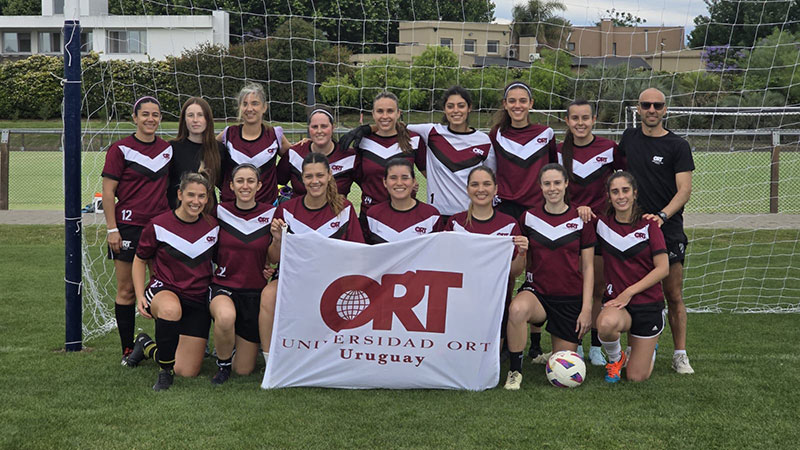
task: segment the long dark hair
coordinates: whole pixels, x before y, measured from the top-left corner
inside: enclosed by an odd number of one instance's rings
[[[221,169],[221,159],[218,144],[214,130],[213,115],[210,106],[207,101],[199,97],[190,97],[183,105],[180,114],[178,132],[177,137],[171,143],[187,140],[189,136],[188,127],[186,121],[186,112],[189,106],[194,105],[199,105],[208,125],[203,133],[202,146],[202,167],[198,171],[207,177],[212,186],[215,186],[219,180],[217,178]]]
[[[396,121],[395,128],[397,135],[398,147],[405,153],[412,153],[413,151],[411,144],[410,136],[405,123],[399,120]],[[381,99],[386,98],[393,100],[399,111],[399,101],[396,95],[387,91],[383,91],[376,95],[373,101],[373,109],[376,102]]]
[[[497,185],[497,181],[495,173],[490,167],[481,165],[475,167],[469,172],[467,180],[467,187],[473,175],[473,174],[479,171],[482,171],[488,174],[495,185]],[[471,225],[473,217],[473,205],[471,200],[467,210],[466,218],[465,222],[467,226]]]
[[[344,198],[338,191],[336,180],[331,176],[326,187],[326,201],[336,216],[344,209]],[[320,153],[311,152],[303,159],[302,166],[302,170],[304,171],[307,165],[311,164],[320,163],[324,165],[330,175],[331,171],[330,164],[326,156]]]
[[[450,96],[457,95],[461,96],[465,101],[471,109],[473,102],[470,94],[468,90],[463,87],[459,85],[454,85],[447,89],[443,94],[441,98],[441,106],[443,111],[447,102]],[[447,114],[443,114],[442,124],[449,125],[446,115]]]
[[[541,186],[542,175],[547,171],[552,170],[558,171],[564,178],[567,183],[569,181],[568,174],[565,168],[561,164],[555,163],[548,163],[540,169],[537,180],[538,179],[540,186]],[[569,186],[566,186],[565,190],[564,201],[568,206],[570,204],[569,199]]]
[[[638,184],[634,177],[630,172],[624,171],[618,171],[609,176],[606,182],[606,193],[608,197],[608,207],[606,212],[608,216],[612,216],[616,213],[610,198],[610,186],[613,181],[618,178],[623,178],[628,181],[632,188],[634,193],[634,201],[630,223],[635,224],[639,222],[643,216],[643,212],[636,199],[638,192]]]
[[[562,159],[563,165],[568,175],[568,180],[574,180],[573,170],[574,148],[574,136],[568,126],[561,149]],[[590,106],[592,117],[596,116],[596,113],[594,105],[586,100],[582,99],[576,99],[568,105],[566,114],[569,118],[570,109],[574,106],[579,106],[588,105]]]
[[[506,131],[511,125],[511,118],[502,103],[501,103],[500,107],[494,115],[493,118],[493,125],[498,127],[499,131]],[[510,90],[519,88],[525,90],[528,94],[532,107],[533,103],[531,89],[527,84],[521,81],[515,81],[510,83],[504,88],[502,101],[505,101]]]

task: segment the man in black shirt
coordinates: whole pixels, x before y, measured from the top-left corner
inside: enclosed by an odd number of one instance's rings
[[[673,369],[682,374],[694,373],[686,354],[687,313],[682,297],[683,277],[683,263],[688,239],[683,230],[683,208],[690,198],[694,166],[689,142],[664,128],[662,120],[667,111],[665,96],[659,89],[648,88],[639,95],[638,112],[641,118],[641,127],[626,129],[618,146],[626,157],[628,169],[634,176],[639,186],[638,201],[648,217],[658,222],[664,235],[670,263],[669,275],[663,280],[662,285],[668,305],[668,317],[674,341]]]

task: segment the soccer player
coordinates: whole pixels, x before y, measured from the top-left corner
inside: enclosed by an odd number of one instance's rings
[[[245,163],[252,164],[260,169],[262,186],[256,195],[256,200],[261,203],[273,203],[278,195],[277,187],[276,160],[278,155],[284,155],[291,145],[284,135],[282,127],[273,127],[264,124],[263,119],[268,107],[265,94],[262,86],[258,84],[248,84],[241,89],[237,98],[240,125],[226,127],[216,138],[225,145],[227,158],[223,161],[223,170],[224,178],[221,185],[220,202],[226,202],[235,200],[235,196],[230,187],[232,169],[237,165]]]
[[[625,163],[615,142],[600,136],[595,136],[592,132],[596,117],[593,107],[588,101],[579,99],[572,102],[567,108],[566,123],[568,128],[563,142],[557,146],[558,160],[565,168],[569,176],[570,204],[577,207],[578,213],[586,223],[596,218],[595,212],[603,213],[608,206],[605,181],[615,170],[625,170]],[[595,282],[593,300],[592,319],[594,324],[601,308],[601,301],[605,286],[603,279],[603,266],[600,246],[595,248],[594,269],[594,278]],[[589,358],[592,365],[603,366],[607,363],[602,353],[596,327],[591,328],[591,343]],[[578,345],[578,351],[582,356],[582,346]]]
[[[154,97],[141,97],[133,106],[132,117],[136,127],[135,133],[112,144],[107,150],[105,163],[102,173],[102,195],[107,232],[108,258],[114,261],[117,290],[115,298],[115,315],[122,348],[122,365],[135,366],[127,360],[134,347],[135,311],[135,293],[131,276],[132,264],[143,227],[154,217],[169,209],[166,194],[168,179],[167,174],[173,151],[169,143],[156,136],[161,117],[160,104]]]
[[[177,208],[177,192],[183,173],[203,173],[212,185],[219,187],[222,176],[221,167],[222,155],[226,154],[226,148],[215,139],[212,111],[207,101],[199,97],[191,97],[183,104],[180,114],[177,138],[169,142],[173,149],[173,155],[169,170],[169,183],[167,191],[168,202],[171,209]],[[211,201],[216,202],[216,195],[212,195]]]
[[[468,183],[468,176],[473,168],[484,165],[490,168],[493,174],[496,169],[496,158],[488,135],[469,126],[468,120],[473,104],[469,91],[460,86],[453,86],[445,91],[442,97],[445,124],[420,124],[408,125],[408,130],[420,134],[427,148],[426,168],[428,203],[437,208],[446,224],[448,218],[467,209],[470,204],[470,199],[463,187]]]
[[[619,381],[622,368],[626,366],[626,378],[631,381],[643,381],[649,378],[652,371],[658,339],[664,327],[664,298],[661,282],[670,272],[668,257],[663,234],[654,219],[644,216],[637,199],[640,192],[635,179],[629,172],[620,171],[613,174],[607,181],[607,188],[610,204],[607,214],[598,216],[596,233],[603,250],[605,290],[603,307],[596,322],[601,342],[608,358],[605,380],[611,384]],[[621,349],[620,338],[621,333],[627,333],[630,355]]]
[[[213,188],[206,178],[196,173],[188,173],[183,176],[177,195],[180,206],[173,211],[168,211],[153,218],[143,230],[133,263],[133,280],[139,313],[146,317],[155,319],[155,344],[144,334],[137,335],[136,350],[131,356],[138,359],[154,357],[158,362],[160,369],[154,391],[168,390],[173,383],[175,373],[187,377],[196,376],[200,371],[206,347],[211,319],[208,309],[208,296],[212,275],[212,258],[218,239],[219,227],[216,219],[209,215],[208,197]],[[148,262],[152,265],[150,284],[145,284],[145,269]]]
[[[213,385],[221,385],[229,379],[232,370],[240,375],[250,374],[255,368],[259,344],[258,317],[261,297],[268,282],[264,270],[268,263],[267,254],[271,241],[270,226],[275,209],[272,204],[256,202],[255,195],[261,186],[259,170],[251,164],[245,163],[233,169],[231,188],[236,197],[235,201],[222,203],[216,207],[216,216],[220,227],[216,260],[217,267],[211,284],[209,309],[214,321],[214,341],[216,348],[218,370],[211,380]]]
[[[438,211],[432,206],[418,200],[412,195],[415,187],[415,177],[413,164],[406,158],[393,158],[387,162],[384,177],[384,185],[389,194],[390,200],[373,206],[367,213],[368,228],[365,232],[367,242],[371,244],[400,241],[440,230],[440,216]]]
[[[530,88],[525,82],[515,81],[505,87],[501,108],[496,113],[494,119],[495,124],[489,134],[497,158],[498,202],[496,209],[518,220],[528,209],[542,205],[544,201],[536,176],[545,165],[556,161],[556,148],[553,129],[539,124],[532,124],[529,119],[529,112],[533,105],[533,100]],[[532,325],[529,355],[535,363],[545,364],[550,353],[545,354],[541,348],[541,329]],[[509,292],[513,291],[513,283],[509,287]]]
[[[353,181],[355,160],[355,153],[352,149],[340,147],[337,142],[333,141],[334,121],[331,111],[326,106],[314,106],[307,118],[309,139],[300,142],[290,147],[286,155],[281,157],[277,165],[277,171],[278,183],[284,185],[291,182],[292,192],[292,197],[302,196],[306,193],[301,174],[303,160],[309,153],[314,152],[325,155],[331,165],[331,169],[337,184],[338,192],[344,196],[348,196]]]
[[[668,305],[668,317],[673,337],[674,349],[672,368],[680,374],[694,374],[686,352],[687,316],[682,294],[683,282],[683,265],[688,239],[683,229],[683,210],[691,195],[692,172],[695,168],[689,143],[664,127],[663,118],[667,111],[665,95],[656,88],[648,88],[640,94],[637,108],[641,119],[641,127],[625,130],[619,145],[622,154],[626,157],[628,169],[640,184],[640,201],[646,216],[654,219],[660,226],[666,242],[669,259],[669,274],[663,282],[663,288]]]
[[[307,194],[282,203],[277,207],[270,228],[272,239],[268,252],[269,261],[279,263],[282,238],[281,232],[283,226],[288,226],[288,232],[302,234],[316,232],[326,237],[354,242],[364,243],[364,237],[352,204],[345,197],[338,193],[337,185],[326,157],[319,153],[311,152],[304,158],[302,166],[302,177]],[[278,281],[274,279],[266,286],[261,298],[259,318],[259,332],[264,360],[268,362],[275,308]]]
[[[510,390],[517,390],[521,387],[523,351],[527,340],[526,331],[528,322],[540,327],[547,321],[547,331],[551,334],[554,352],[565,350],[576,351],[583,335],[590,329],[592,306],[594,247],[596,243],[594,228],[580,218],[576,209],[567,203],[566,195],[569,182],[567,171],[556,162],[542,167],[537,177],[545,201],[543,205],[531,208],[520,217],[522,231],[529,241],[529,247],[525,282],[510,304],[507,335],[510,355],[510,368],[504,388]]]

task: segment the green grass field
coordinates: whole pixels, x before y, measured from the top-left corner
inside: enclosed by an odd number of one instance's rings
[[[769,194],[770,154],[766,152],[694,152],[696,169],[694,173],[692,197],[687,207],[687,212],[752,214],[769,212]],[[11,151],[10,156],[10,177],[9,196],[11,209],[63,209],[62,170],[62,160],[60,152],[28,151]],[[786,152],[781,155],[779,192],[779,212],[791,214],[800,214],[800,152]],[[100,191],[101,180],[100,175],[104,162],[104,152],[82,152],[82,197],[84,204],[90,203],[93,194]],[[351,201],[359,198],[351,193]],[[420,182],[424,190],[424,177]]]
[[[71,355],[60,351],[64,339],[63,226],[0,226],[0,329],[5,339],[0,348],[3,407],[0,411],[0,448],[282,448],[660,448],[793,448],[800,439],[800,393],[798,389],[800,360],[795,349],[800,337],[796,314],[690,314],[688,342],[696,375],[680,377],[669,369],[672,342],[668,332],[663,336],[652,380],[639,384],[606,385],[598,368],[590,367],[585,385],[573,391],[548,387],[541,367],[526,363],[523,390],[511,393],[499,388],[483,392],[298,389],[260,391],[260,374],[236,378],[216,390],[208,383],[215,364],[208,358],[201,376],[195,379],[177,379],[174,388],[164,393],[151,392],[157,371],[151,361],[134,370],[119,366],[119,342],[115,332],[88,342],[89,350]],[[796,283],[799,261],[796,247],[774,265],[789,266]],[[742,284],[758,286],[754,273],[745,273]],[[139,317],[136,324],[151,333],[153,324]],[[690,249],[706,254],[715,250],[694,244]],[[757,243],[774,240],[756,231]],[[731,234],[732,248],[738,248],[737,234]],[[709,236],[697,234],[694,238],[703,243]],[[798,239],[795,234],[780,239]]]

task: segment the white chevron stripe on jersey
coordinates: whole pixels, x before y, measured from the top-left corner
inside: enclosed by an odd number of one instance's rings
[[[573,158],[573,173],[581,178],[587,178],[596,172],[602,169],[604,165],[614,162],[613,147],[612,147],[586,161],[584,164]],[[558,152],[558,160],[559,164],[563,164],[562,154]]]
[[[389,147],[385,147],[367,136],[361,139],[359,146],[360,150],[368,151],[376,155],[385,160],[391,158],[391,157],[404,152],[399,148],[399,144],[396,142]],[[414,149],[418,148],[420,138],[418,135],[410,138],[411,147]]]
[[[290,148],[288,154],[290,164],[298,173],[302,173],[302,163],[304,158],[299,155],[295,150]]]
[[[341,173],[345,172],[354,168],[355,158],[355,154],[336,161],[330,162],[330,166],[333,177]]]
[[[269,226],[276,208],[272,208],[259,215],[247,220],[237,216],[221,205],[217,205],[217,216],[218,220],[227,224],[245,235],[249,235],[265,227]]]
[[[649,231],[648,224],[639,229],[635,230],[624,236],[622,236],[610,228],[602,221],[598,221],[597,230],[597,235],[600,237],[610,245],[621,252],[624,252],[638,244],[649,239]]]
[[[567,235],[583,229],[585,223],[578,217],[574,218],[557,226],[553,226],[540,218],[526,211],[525,216],[525,225],[552,241],[555,241]]]
[[[316,232],[328,237],[333,235],[339,231],[339,229],[348,223],[351,206],[347,205],[338,215],[322,225],[318,228],[314,229],[297,219],[288,211],[284,209],[284,220],[295,234],[305,234],[311,232]]]
[[[370,216],[367,217],[370,231],[378,236],[388,242],[395,242],[430,233],[434,228],[440,217],[439,215],[432,215],[430,217],[410,226],[403,230],[397,231],[393,228],[385,224]]]
[[[251,157],[236,149],[230,141],[228,141],[227,145],[231,159],[237,164],[250,163],[260,168],[269,162],[277,153],[278,145],[278,141],[273,141],[271,145],[260,151],[255,155]]]
[[[449,131],[447,127],[436,123],[435,128],[439,135],[457,152],[469,150],[469,151],[481,145],[491,145],[491,141],[488,136],[488,135],[481,133],[457,134]],[[479,154],[483,154],[482,150]]]
[[[502,136],[502,132],[498,130],[496,138],[498,144],[506,151],[524,160],[528,160],[532,156],[544,148],[548,147],[549,143],[554,137],[554,131],[550,128],[548,128],[539,135],[530,139],[527,143],[522,144]]]
[[[503,227],[488,234],[488,235],[499,236],[510,236],[515,224],[511,223]],[[457,222],[453,221],[453,231],[457,232],[466,233],[472,233],[462,226]]]
[[[152,158],[143,154],[132,148],[122,145],[118,146],[126,161],[130,161],[146,168],[154,172],[158,172],[166,166],[170,162],[173,152],[172,146],[168,146],[164,151]]]
[[[154,224],[155,235],[157,240],[165,243],[188,257],[192,259],[196,258],[204,253],[214,246],[217,242],[219,226],[215,227],[203,236],[192,243],[160,226]]]

